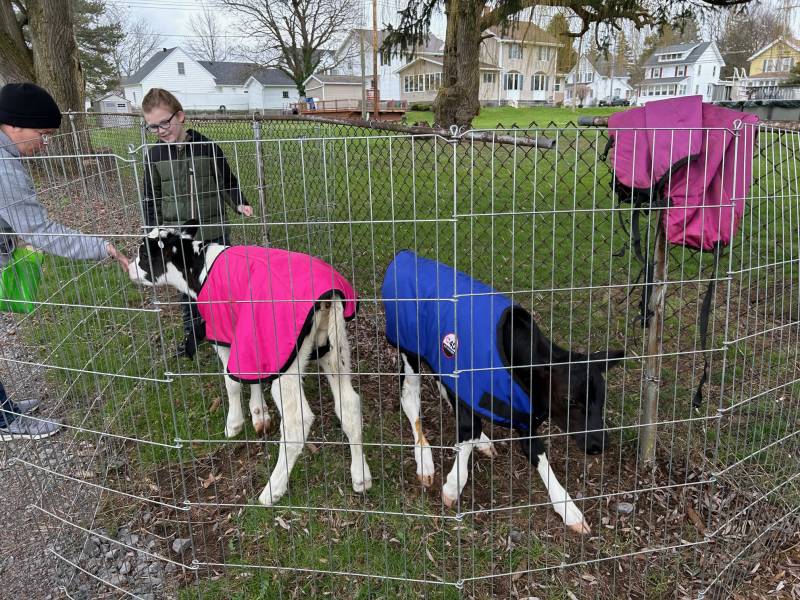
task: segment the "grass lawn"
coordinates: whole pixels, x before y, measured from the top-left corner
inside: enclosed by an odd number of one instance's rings
[[[610,169],[596,157],[606,143],[601,130],[564,130],[556,150],[449,142],[436,138],[381,136],[318,139],[335,129],[306,125],[271,125],[275,140],[260,144],[260,170],[254,142],[220,143],[258,211],[257,220],[235,222],[234,237],[240,243],[264,243],[267,224],[273,245],[316,254],[331,262],[354,283],[365,308],[351,328],[354,362],[364,403],[365,435],[376,487],[365,499],[349,490],[348,464],[328,392],[310,375],[306,391],[319,418],[310,436],[318,452],[306,451],[292,475],[293,490],[275,510],[250,506],[265,483],[276,456],[276,431],[256,444],[249,423],[239,440],[222,444],[225,409],[212,407],[226,395],[216,360],[206,346],[197,364],[165,358],[177,340],[180,325],[174,294],[136,290],[114,269],[48,258],[43,294],[49,300],[26,333],[32,344],[50,347],[51,376],[85,428],[127,437],[131,472],[107,485],[133,495],[153,495],[179,506],[192,502],[192,531],[200,562],[242,564],[222,577],[184,589],[185,598],[306,597],[459,597],[452,583],[464,579],[476,598],[508,592],[511,571],[549,568],[693,538],[690,530],[667,540],[646,520],[637,524],[654,539],[635,540],[619,530],[599,527],[608,503],[597,501],[586,512],[600,539],[595,545],[565,538],[551,509],[537,475],[506,447],[502,461],[474,460],[462,510],[477,512],[456,522],[439,501],[438,489],[422,495],[414,477],[409,427],[400,411],[396,365],[384,343],[378,295],[383,272],[396,251],[405,248],[448,262],[508,293],[532,311],[545,332],[562,344],[579,350],[625,347],[631,359],[608,380],[607,425],[618,428],[612,450],[592,465],[570,445],[554,439],[553,466],[571,491],[604,496],[640,485],[635,474],[623,475],[635,456],[642,387],[643,335],[635,320],[639,291],[627,296],[639,270],[610,187]],[[666,476],[681,482],[681,470],[691,454],[710,455],[718,443],[720,465],[737,461],[786,435],[797,408],[765,400],[749,406],[730,429],[684,422],[690,415],[689,399],[703,363],[695,355],[701,274],[709,275],[709,258],[674,247],[671,253],[663,351],[667,354],[662,367],[661,438],[673,447]],[[722,382],[715,368],[705,414],[714,414],[722,383],[741,400],[754,393],[747,385],[772,386],[791,379],[792,339],[748,335],[768,328],[779,311],[764,308],[778,296],[780,282],[797,275],[789,259],[796,233],[797,198],[788,196],[782,204],[763,199],[749,206],[732,285],[732,328],[742,340],[730,347],[732,381]],[[570,121],[578,114],[608,114],[615,109],[484,109],[476,127]],[[436,451],[437,472],[449,470],[454,442],[452,420],[429,389],[425,426],[434,440],[449,449]],[[665,552],[648,573],[666,573],[666,579],[628,575],[637,594],[673,588],[677,569]],[[555,581],[547,570],[532,577],[549,585],[528,590],[545,598],[564,598],[565,582],[573,575],[606,576],[605,572],[577,566]],[[787,165],[775,170],[771,158],[760,158],[756,174],[762,198],[787,185]],[[252,139],[248,124],[199,123],[197,128],[217,140]],[[306,574],[315,569],[338,573],[361,573],[427,581],[428,585]],[[96,143],[125,149],[133,130],[97,131]],[[722,344],[726,287],[721,284],[713,346]],[[775,449],[756,455],[765,472],[773,455],[777,470],[786,466]],[[525,532],[524,542],[510,547],[506,541],[512,528]],[[787,155],[793,141],[776,137],[767,141]],[[112,200],[135,209],[138,200],[132,193]],[[596,596],[596,589],[573,587],[580,597]],[[210,487],[196,484],[214,474],[222,478]],[[613,572],[610,587],[621,596],[631,588],[616,586]],[[170,517],[189,528],[183,512]],[[112,220],[103,231],[120,231]]]
[[[565,126],[569,123],[577,125],[578,117],[583,116],[606,116],[625,109],[614,107],[572,108],[536,107],[515,108],[507,106],[503,107],[482,107],[479,115],[473,120],[473,129],[486,129],[500,127],[511,127],[515,125],[525,127],[534,122],[539,126],[546,126],[551,122],[558,126]],[[434,122],[433,112],[410,111],[407,115],[407,122],[412,123],[420,121]]]

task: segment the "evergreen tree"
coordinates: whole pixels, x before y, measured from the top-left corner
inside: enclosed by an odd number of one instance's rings
[[[79,48],[80,58],[86,84],[86,94],[91,99],[114,89],[119,83],[116,67],[112,59],[113,51],[122,41],[124,37],[121,24],[115,21],[109,23],[106,17],[106,6],[104,0],[71,0],[75,36]]]

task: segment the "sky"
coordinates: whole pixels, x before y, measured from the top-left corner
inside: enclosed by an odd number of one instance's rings
[[[143,18],[151,23],[153,29],[165,36],[165,45],[169,47],[181,44],[193,36],[190,20],[202,12],[203,2],[187,0],[105,0],[108,6],[125,9],[134,19]],[[231,14],[231,10],[224,10],[209,2],[222,23],[228,26],[227,33],[235,43],[243,39],[236,25],[236,16]],[[378,0],[379,14],[379,24],[383,17],[387,19],[405,4],[407,0]],[[444,21],[440,24],[441,32],[433,32],[443,36]],[[371,6],[371,0],[362,0],[367,8]],[[363,16],[371,23],[371,11]]]
[[[144,18],[152,24],[152,28],[166,37],[164,44],[169,47],[183,44],[193,36],[190,21],[193,15],[201,14],[203,2],[188,0],[105,0],[109,6],[124,8],[134,18]],[[236,26],[236,17],[231,15],[230,11],[216,7],[210,2],[223,24],[227,25],[229,35],[232,41],[237,42],[243,39]],[[767,4],[777,7],[782,7],[788,4],[792,9],[792,26],[796,35],[800,35],[800,0],[766,0]],[[385,18],[397,10],[398,5],[404,5],[406,0],[378,0],[379,15]],[[443,38],[444,32],[444,23],[441,19],[434,28],[434,33]],[[368,8],[371,0],[362,0]],[[371,13],[367,13],[364,17],[368,20]]]

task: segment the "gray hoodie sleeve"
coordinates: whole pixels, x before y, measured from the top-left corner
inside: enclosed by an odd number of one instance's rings
[[[0,218],[15,235],[27,243],[45,252],[59,256],[75,259],[92,259],[99,260],[108,256],[106,248],[107,241],[99,237],[89,236],[49,219],[47,211],[38,201],[32,181],[19,160],[2,160],[0,164]]]

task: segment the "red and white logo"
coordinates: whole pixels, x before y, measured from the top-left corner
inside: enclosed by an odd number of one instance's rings
[[[453,333],[449,333],[445,335],[442,341],[442,350],[446,357],[453,359],[457,351],[458,345],[458,341],[457,336]]]

